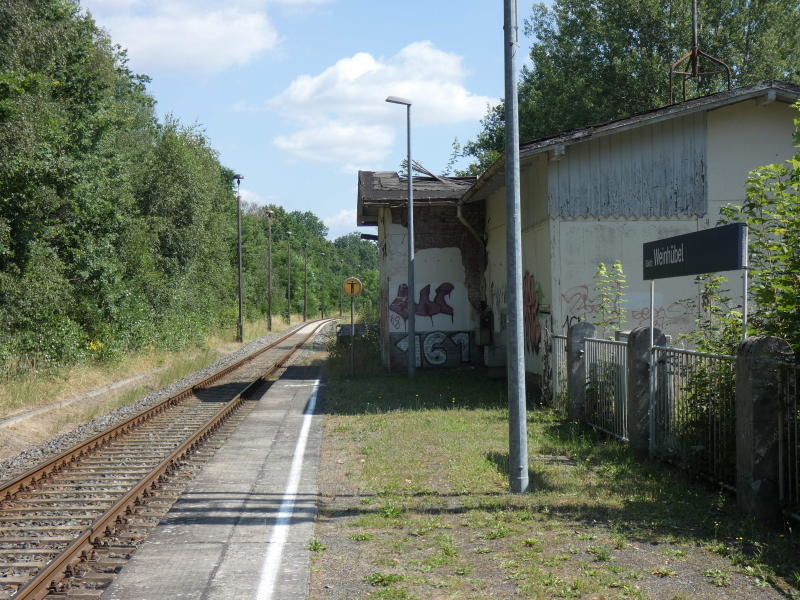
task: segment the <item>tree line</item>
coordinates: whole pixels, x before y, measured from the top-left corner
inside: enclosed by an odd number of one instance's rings
[[[149,347],[177,348],[197,340],[215,328],[233,326],[237,316],[236,275],[236,198],[232,188],[234,172],[224,166],[199,126],[186,126],[171,116],[158,120],[147,88],[148,78],[129,69],[125,51],[114,43],[73,0],[6,0],[0,4],[0,371],[9,374],[32,367],[48,367],[88,360],[115,358],[128,351]],[[324,224],[311,213],[289,212],[273,205],[275,242],[290,229],[294,235],[292,312],[302,311],[304,274],[303,244],[309,245],[309,301],[314,313],[337,306],[337,280],[360,264],[360,275],[377,280],[377,250],[354,234],[328,243]],[[263,317],[266,306],[265,264],[266,232],[260,208],[246,207],[243,223],[247,318]],[[274,311],[288,310],[278,282],[285,281],[286,249],[276,244]]]

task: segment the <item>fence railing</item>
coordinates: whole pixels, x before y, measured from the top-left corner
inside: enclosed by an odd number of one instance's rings
[[[654,348],[655,372],[654,377],[655,399],[655,453],[693,472],[732,488],[736,485],[735,385],[735,357],[658,346]]]
[[[780,391],[781,409],[779,413],[778,439],[779,445],[779,497],[781,505],[796,517],[800,512],[800,367],[793,365],[783,365],[780,370]]]
[[[585,344],[586,381],[584,415],[588,424],[611,435],[624,440],[628,440],[627,419],[627,346],[626,342],[587,338]]]
[[[567,414],[569,406],[569,398],[567,384],[567,340],[566,336],[553,334],[552,337],[551,363],[552,373],[552,407],[563,414]]]

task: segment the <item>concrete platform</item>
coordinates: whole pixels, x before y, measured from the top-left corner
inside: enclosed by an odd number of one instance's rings
[[[310,414],[308,408],[317,403],[317,368],[292,366],[261,398],[242,424],[190,484],[185,492],[103,595],[101,600],[221,599],[302,599],[308,596],[309,560],[308,542],[312,538],[317,504],[317,476],[323,417]]]

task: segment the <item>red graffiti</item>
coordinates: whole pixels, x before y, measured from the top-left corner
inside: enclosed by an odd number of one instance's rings
[[[435,296],[433,300],[430,299],[431,284],[427,285],[420,290],[419,300],[416,304],[414,313],[418,316],[425,316],[431,318],[431,324],[433,324],[433,317],[438,314],[445,314],[451,316],[451,321],[453,320],[454,310],[446,301],[454,289],[454,285],[449,282],[444,282],[437,287],[435,291]],[[396,297],[389,306],[389,310],[399,315],[406,321],[408,317],[408,288],[407,284],[400,284]]]

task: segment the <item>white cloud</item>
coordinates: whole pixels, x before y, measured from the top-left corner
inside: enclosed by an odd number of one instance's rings
[[[371,228],[357,227],[357,211],[353,209],[351,210],[341,210],[338,214],[323,218],[323,223],[329,228],[328,238],[333,240],[344,235],[354,232],[359,232],[378,233]]]
[[[260,206],[276,203],[277,198],[264,196],[256,192],[246,188],[241,188],[240,192],[242,201],[250,204],[254,204]]]
[[[394,141],[394,130],[385,126],[333,121],[307,127],[290,134],[274,138],[274,143],[280,148],[301,159],[327,162],[342,163],[347,171],[356,170],[369,167],[376,159],[382,157]]]
[[[481,118],[494,99],[473,94],[462,85],[466,75],[460,56],[439,50],[429,40],[410,44],[388,59],[377,58],[368,53],[362,52],[340,60],[317,75],[301,75],[282,92],[268,101],[268,106],[296,122],[300,127],[300,131],[275,138],[275,144],[299,158],[323,161],[344,161],[348,169],[359,163],[372,164],[384,158],[394,140],[393,129],[381,124],[397,115],[400,109],[384,102],[388,95],[403,96],[413,101],[412,117],[415,124],[454,123]]]
[[[217,72],[233,66],[244,65],[262,52],[275,48],[280,38],[265,13],[263,0],[232,0],[222,7],[219,2],[179,0],[84,0],[84,4],[93,14],[100,25],[109,30],[115,42],[128,49],[132,64],[138,69],[148,71],[165,70],[187,70],[195,72]]]

